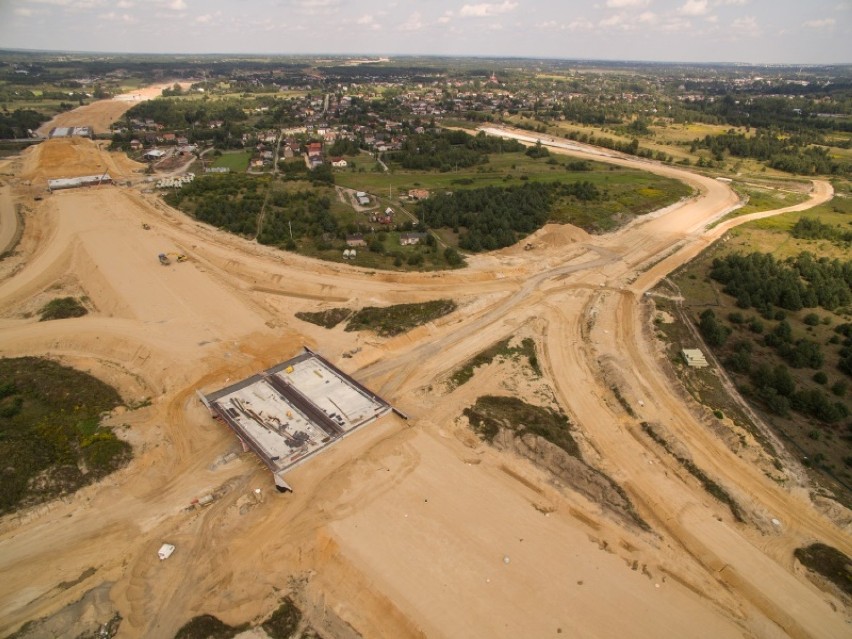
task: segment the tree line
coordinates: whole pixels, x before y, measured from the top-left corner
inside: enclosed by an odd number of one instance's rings
[[[464,131],[448,130],[437,130],[411,135],[403,143],[401,149],[387,154],[389,160],[409,170],[437,170],[445,172],[458,168],[467,168],[488,162],[488,154],[503,152],[521,152],[525,150],[525,146],[514,140],[504,140],[498,137],[487,136],[482,131],[474,137]]]

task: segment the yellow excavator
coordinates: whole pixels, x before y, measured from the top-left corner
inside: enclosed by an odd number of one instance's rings
[[[178,263],[187,261],[188,259],[186,255],[181,253],[160,253],[158,257],[160,263],[164,265],[168,265],[171,263],[171,259],[174,258]]]

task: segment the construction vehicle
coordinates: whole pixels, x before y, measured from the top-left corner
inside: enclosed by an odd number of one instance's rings
[[[168,265],[172,262],[171,261],[168,256],[164,253],[160,253],[158,257],[159,260],[162,265]]]
[[[183,262],[187,261],[188,257],[184,254],[178,254],[176,258],[177,262]]]
[[[150,230],[150,225],[146,223],[142,223],[142,226],[143,230]]]

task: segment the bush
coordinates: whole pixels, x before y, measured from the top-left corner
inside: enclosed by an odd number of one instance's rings
[[[73,297],[65,297],[52,300],[43,306],[39,312],[40,316],[40,321],[45,321],[79,317],[86,315],[88,311],[79,300]]]
[[[815,326],[819,324],[820,320],[819,316],[815,313],[808,313],[803,319],[804,323],[809,326]]]
[[[284,598],[279,608],[275,610],[268,620],[263,623],[262,627],[272,639],[290,639],[297,629],[301,621],[302,615],[300,610],[288,596]]]

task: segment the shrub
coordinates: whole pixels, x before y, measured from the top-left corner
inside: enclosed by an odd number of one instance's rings
[[[52,300],[43,306],[40,311],[40,321],[45,321],[79,317],[86,315],[88,311],[79,300],[73,297],[65,297]]]

